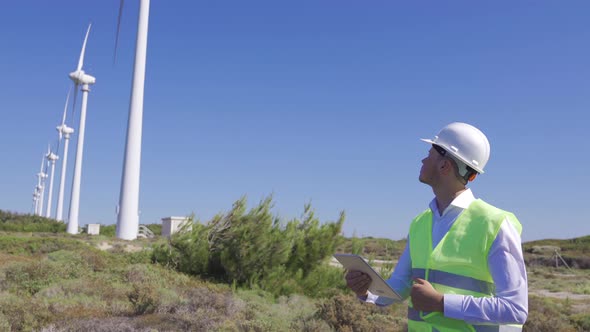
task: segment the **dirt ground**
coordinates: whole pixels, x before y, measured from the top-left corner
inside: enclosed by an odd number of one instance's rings
[[[137,252],[143,250],[143,246],[134,245],[132,244],[124,244],[123,246],[123,250],[127,252]],[[114,246],[106,241],[102,241],[96,245],[97,248],[105,251],[114,248]]]

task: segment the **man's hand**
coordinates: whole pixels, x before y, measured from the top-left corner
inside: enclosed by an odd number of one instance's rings
[[[434,312],[432,311],[444,312],[444,297],[442,293],[437,292],[429,282],[423,279],[419,278],[414,278],[414,283],[411,289],[410,295],[414,309],[421,311],[425,311]]]
[[[357,294],[357,296],[366,296],[368,293],[368,289],[372,281],[370,277],[366,274],[362,272],[353,270],[347,272],[345,277],[347,284],[347,286]]]

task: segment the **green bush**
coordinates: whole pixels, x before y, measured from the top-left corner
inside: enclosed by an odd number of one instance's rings
[[[162,225],[160,224],[146,224],[145,226],[149,229],[154,233],[154,236],[161,236],[162,232]]]
[[[9,254],[20,254],[29,255],[46,254],[54,251],[63,250],[87,250],[89,246],[81,242],[74,239],[62,238],[35,238],[12,236],[0,235],[0,251]]]
[[[293,274],[294,273],[289,274],[286,270],[286,266],[277,266],[266,274],[265,278],[261,279],[259,284],[261,288],[265,290],[277,297],[280,296],[287,296],[291,294],[303,294],[305,291],[302,284],[302,272],[301,270]]]
[[[89,266],[78,254],[70,252],[56,252],[60,255],[55,255],[46,260],[29,263],[22,262],[13,264],[7,267],[5,271],[5,279],[6,287],[13,290],[18,293],[23,293],[34,295],[42,289],[58,281],[70,279],[75,279],[89,274],[91,270]]]
[[[330,329],[325,323],[317,319],[316,314],[317,308],[314,302],[309,299],[299,295],[282,296],[276,299],[270,294],[257,290],[242,290],[236,294],[245,304],[245,319],[241,323],[241,330],[250,331],[326,331]]]
[[[52,317],[52,315],[46,306],[42,302],[41,300],[28,296],[0,293],[0,313],[4,318],[0,320],[0,325],[9,325],[12,331],[29,331],[38,330],[50,321]]]
[[[570,309],[568,303],[556,299],[542,298],[535,296],[529,296],[529,314],[526,322],[523,328],[524,331],[547,332],[560,331],[578,331],[568,318],[569,313],[568,312]]]
[[[100,230],[100,235],[111,238],[111,237],[115,237],[116,233],[116,225],[114,224],[110,225],[101,225]]]
[[[12,326],[8,318],[1,312],[0,313],[0,331],[11,331],[11,326]]]
[[[394,305],[382,308],[374,305],[360,302],[354,295],[349,294],[343,295],[341,294],[322,301],[319,305],[319,309],[317,313],[317,317],[326,322],[333,329],[337,331],[407,331],[407,324],[406,314],[407,308],[405,305]]]
[[[208,224],[193,223],[192,231],[178,233],[172,236],[168,242],[161,242],[154,246],[152,257],[153,261],[191,275],[198,275],[242,286],[263,288],[278,296],[301,292],[308,294],[323,294],[320,288],[342,287],[342,274],[336,270],[324,269],[320,271],[326,275],[313,274],[335,251],[341,240],[340,234],[344,220],[344,212],[336,222],[321,224],[310,205],[306,205],[302,221],[295,219],[283,224],[280,218],[271,214],[272,200],[269,196],[258,205],[246,212],[246,198],[236,201],[229,213],[216,215]]]
[[[56,220],[35,215],[21,214],[13,213],[0,210],[0,231],[15,232],[38,232],[61,233],[65,232],[66,228],[66,223],[56,221]]]
[[[348,290],[343,275],[342,269],[326,265],[318,265],[309,273],[307,277],[301,280],[303,290],[303,294],[313,298],[331,297],[337,295],[339,292]]]
[[[365,243],[365,241],[364,240],[353,235],[353,237],[351,240],[351,253],[357,255],[361,255],[363,254],[363,250]]]
[[[579,314],[572,316],[572,319],[581,331],[590,331],[590,314]]]

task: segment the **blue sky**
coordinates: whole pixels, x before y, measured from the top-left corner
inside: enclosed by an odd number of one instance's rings
[[[463,1],[301,1],[151,1],[144,114],[140,204],[140,223],[157,223],[163,216],[195,214],[202,222],[231,208],[233,202],[246,194],[251,205],[273,193],[276,213],[286,220],[300,216],[309,201],[322,221],[335,220],[341,210],[346,210],[345,235],[405,238],[411,219],[425,208],[433,195],[430,188],[417,181],[421,160],[430,148],[418,139],[433,136],[443,126],[456,120],[470,123],[485,131],[491,143],[492,154],[485,173],[470,186],[476,195],[497,206],[515,212],[523,225],[523,239],[568,238],[590,234],[590,218],[585,210],[590,151],[587,145],[590,102],[590,28],[587,17],[589,2],[496,1],[487,3]],[[32,212],[32,195],[41,158],[48,143],[55,143],[66,94],[71,84],[67,74],[75,69],[87,24],[92,21],[84,69],[98,80],[89,94],[80,207],[80,223],[116,223],[115,209],[119,196],[137,20],[138,1],[125,1],[117,62],[113,66],[113,51],[119,1],[39,1],[5,2],[0,13],[0,101],[3,123],[0,139],[3,162],[0,178],[0,209],[21,212]],[[65,212],[67,216],[76,140],[70,146]],[[68,124],[78,130],[79,110],[69,119]],[[56,171],[54,201],[60,174]]]

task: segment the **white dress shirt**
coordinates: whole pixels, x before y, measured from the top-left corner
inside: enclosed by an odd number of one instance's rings
[[[526,271],[522,252],[520,235],[509,220],[505,219],[502,223],[498,234],[491,247],[488,257],[488,266],[495,285],[494,296],[478,298],[468,295],[444,294],[444,316],[465,321],[469,323],[522,324],[526,321],[528,313],[528,292]],[[440,214],[435,199],[430,202],[429,206],[432,211],[432,247],[434,248],[448,231],[457,218],[475,199],[471,190],[467,189],[454,199],[448,207]],[[408,298],[412,285],[412,264],[409,249],[409,236],[406,246],[392,275],[387,281],[403,298]],[[388,305],[394,302],[386,298],[382,298],[370,293],[366,301],[381,305]]]

